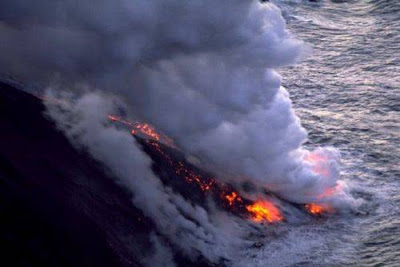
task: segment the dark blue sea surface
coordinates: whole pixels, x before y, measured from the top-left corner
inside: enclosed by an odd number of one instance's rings
[[[340,217],[309,227],[308,231],[317,231],[321,238],[316,245],[307,250],[301,262],[290,264],[296,266],[400,266],[400,1],[393,0],[367,1],[331,1],[327,0],[314,3],[307,1],[282,1],[274,1],[281,8],[289,29],[294,35],[303,40],[312,48],[312,54],[300,64],[279,70],[283,78],[283,83],[290,93],[297,113],[309,134],[308,147],[333,146],[339,149],[342,155],[342,179],[351,185],[352,195],[360,201],[359,214]]]

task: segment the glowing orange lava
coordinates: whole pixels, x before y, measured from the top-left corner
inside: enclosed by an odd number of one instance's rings
[[[154,127],[146,123],[131,122],[120,117],[109,114],[108,118],[112,121],[121,123],[130,128],[132,135],[140,135],[150,139],[147,142],[153,146],[169,163],[174,168],[176,175],[183,176],[187,183],[194,183],[198,185],[202,191],[206,193],[214,188],[214,186],[224,186],[224,183],[218,183],[213,179],[208,179],[196,173],[190,169],[181,161],[176,162],[167,154],[163,150],[158,142],[161,141],[166,144],[174,147],[174,143],[169,137],[159,134]],[[273,202],[267,201],[258,201],[246,206],[246,210],[252,215],[251,219],[256,222],[261,222],[265,221],[270,223],[283,221],[283,217],[279,209]],[[220,193],[220,197],[226,201],[227,205],[232,206],[243,203],[242,199],[237,192],[229,190],[227,191],[224,190]],[[329,175],[323,167],[318,164],[329,159],[324,156],[312,154],[305,160],[315,163],[313,170],[321,175],[325,176]],[[304,205],[307,211],[314,215],[319,215],[332,210],[329,206],[325,205],[324,206],[313,203]],[[326,189],[319,197],[320,198],[329,197],[341,190],[340,185],[335,187]]]
[[[172,147],[176,147],[175,146],[172,140],[168,137],[157,132],[155,128],[149,124],[136,122],[134,123],[130,121],[114,115],[108,115],[108,119],[114,122],[118,122],[126,126],[131,129],[130,130],[132,135],[140,135],[144,137],[159,141]]]
[[[160,134],[158,134],[155,130],[155,128],[146,123],[140,124],[142,123],[136,123],[136,125],[134,127],[139,131],[145,135],[154,139],[158,141],[161,139]]]
[[[181,177],[184,178],[187,183],[193,183],[199,186],[204,193],[214,192],[218,192],[219,188],[225,188],[218,194],[222,200],[226,202],[229,207],[241,207],[245,201],[237,192],[227,188],[227,185],[221,182],[203,176],[190,169],[183,161],[175,161],[166,153],[164,151],[161,145],[156,140],[147,140],[147,143],[153,146],[169,163],[173,167],[176,174]],[[256,222],[261,222],[265,221],[270,222],[278,222],[283,220],[283,217],[274,203],[267,201],[259,201],[245,207],[247,212],[252,215],[251,219]]]
[[[317,204],[313,203],[309,204],[306,204],[305,206],[306,208],[311,214],[318,215],[322,214],[324,210],[323,207]]]
[[[254,203],[245,207],[251,214],[252,212],[253,218],[252,216],[253,221],[258,222],[266,221],[271,223],[275,222],[279,222],[283,220],[283,216],[282,216],[280,211],[275,204],[269,201],[258,201]]]
[[[260,200],[248,205],[245,203],[252,203],[248,200],[244,199],[238,193],[234,191],[228,186],[222,182],[202,176],[189,168],[181,161],[175,161],[162,149],[161,142],[170,147],[176,147],[172,139],[167,136],[158,133],[154,127],[146,123],[132,122],[121,117],[113,115],[108,115],[109,121],[117,122],[124,125],[129,128],[132,135],[138,135],[146,138],[146,142],[154,147],[154,149],[163,156],[174,170],[177,175],[183,177],[187,183],[192,183],[197,184],[204,193],[212,191],[218,195],[227,205],[237,207],[244,207],[251,216],[251,219],[256,222],[261,222],[265,221],[270,223],[283,221],[283,217],[278,207],[272,201]],[[315,154],[311,154],[305,159],[315,164],[313,169],[315,172],[325,176],[329,175],[324,168],[318,164],[329,159],[327,157]],[[322,206],[314,203],[304,205],[311,214],[318,215],[324,212],[334,210],[326,205]],[[328,189],[320,196],[321,198],[331,196],[341,190],[340,183],[338,186]],[[59,101],[56,99],[49,99],[38,96],[43,100],[54,101]]]
[[[180,161],[178,162],[173,161],[163,150],[158,142],[162,139],[166,140],[173,145],[173,141],[167,137],[162,136],[156,132],[155,128],[148,124],[132,123],[117,116],[109,115],[108,117],[110,120],[119,122],[129,127],[131,130],[132,135],[142,134],[143,135],[155,141],[149,141],[147,142],[150,144],[162,155],[166,158],[172,167],[174,168],[177,175],[183,176],[187,183],[196,183],[204,193],[214,188],[215,185],[224,187],[222,183],[217,185],[215,179],[207,179],[187,168],[184,163]],[[274,222],[278,222],[283,220],[281,213],[277,206],[273,203],[269,201],[258,201],[246,206],[246,210],[252,215],[251,219],[256,222],[261,222],[266,221],[271,223]],[[226,201],[229,206],[231,206],[244,202],[237,192],[229,190],[230,191],[222,191],[220,197]]]
[[[239,197],[237,193],[233,191],[231,194],[228,194],[224,196],[225,198],[228,202],[229,206],[232,206],[235,202],[236,201],[241,202],[242,200],[240,196]]]
[[[313,203],[309,204],[306,204],[305,207],[307,211],[314,215],[321,215],[325,213],[332,212],[333,212],[333,208],[326,204],[320,204]]]

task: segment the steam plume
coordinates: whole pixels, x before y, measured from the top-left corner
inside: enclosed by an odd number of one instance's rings
[[[3,73],[7,73],[21,80],[38,79],[42,82],[56,81],[70,88],[81,88],[82,82],[87,86],[112,93],[123,98],[131,115],[149,122],[169,135],[188,153],[199,158],[204,165],[220,175],[232,179],[244,177],[293,201],[300,202],[314,201],[329,187],[335,186],[338,175],[338,153],[331,149],[321,149],[318,153],[324,155],[325,176],[313,170],[316,163],[303,161],[310,153],[301,149],[306,133],[292,110],[288,94],[281,86],[280,76],[272,69],[283,65],[293,63],[301,57],[304,51],[303,43],[294,40],[285,29],[285,23],[278,9],[270,4],[261,4],[257,1],[229,0],[214,1],[210,0],[194,1],[161,0],[145,1],[109,0],[79,2],[75,0],[56,1],[42,0],[38,3],[24,0],[4,1],[0,5],[0,37],[2,41],[0,64]]]
[[[213,219],[203,208],[188,203],[181,197],[173,193],[171,189],[163,187],[159,179],[155,177],[150,168],[151,161],[138,146],[128,131],[118,129],[107,124],[107,114],[114,111],[113,107],[115,103],[111,98],[91,93],[83,96],[75,102],[64,102],[58,105],[48,104],[48,114],[58,122],[59,129],[65,132],[70,141],[78,148],[87,149],[94,158],[105,164],[117,179],[117,182],[130,189],[133,194],[133,202],[143,210],[144,214],[152,218],[161,234],[165,235],[174,243],[175,247],[193,259],[200,255],[202,255],[211,261],[216,262],[222,257],[229,259],[233,256],[232,249],[242,243],[239,231],[234,233],[223,228],[217,228]]]
[[[155,220],[167,222],[158,225],[159,231],[177,241],[175,245],[192,256],[199,252],[214,262],[241,238],[221,238],[209,214],[200,208],[192,206],[160,184],[149,169],[150,161],[134,142],[129,134],[111,127],[105,127],[103,121],[112,105],[103,96],[116,96],[132,117],[149,122],[172,138],[185,153],[198,158],[201,164],[225,179],[250,181],[289,200],[300,203],[323,202],[339,205],[349,199],[344,190],[336,194],[326,193],[338,186],[340,154],[333,148],[321,148],[311,152],[301,148],[307,136],[294,112],[287,92],[281,85],[281,78],[274,69],[299,61],[307,51],[303,44],[292,37],[285,29],[285,23],[278,8],[271,4],[262,4],[254,0],[211,0],[193,1],[171,0],[90,0],[85,2],[74,0],[2,0],[0,4],[0,67],[2,75],[8,75],[20,80],[74,91],[83,96],[62,110],[49,108],[49,113],[71,140],[78,145],[86,147],[94,157],[105,164],[122,183],[134,192],[134,200]],[[95,90],[102,93],[83,94],[88,90]]]

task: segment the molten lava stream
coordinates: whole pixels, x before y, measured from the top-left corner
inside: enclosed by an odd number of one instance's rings
[[[153,139],[154,140],[159,141],[171,147],[175,147],[174,142],[168,137],[157,132],[155,128],[149,124],[136,122],[134,123],[130,121],[117,116],[112,115],[108,115],[108,119],[114,122],[118,122],[126,126],[131,129],[130,130],[132,135],[141,135],[147,138]]]
[[[137,135],[139,134],[150,139],[157,141],[157,142],[149,142],[160,154],[162,154],[175,169],[176,174],[184,174],[186,182],[198,184],[203,192],[207,192],[216,186],[221,188],[225,186],[222,182],[217,184],[214,179],[205,179],[201,176],[186,168],[182,162],[176,164],[161,148],[158,142],[163,141],[167,145],[171,147],[175,147],[174,142],[169,137],[159,134],[154,127],[149,124],[136,122],[134,123],[121,117],[113,115],[108,115],[108,119],[114,122],[118,122],[124,125],[130,129],[132,135]],[[246,206],[246,210],[252,215],[252,220],[256,222],[268,221],[269,223],[282,221],[283,217],[275,204],[269,201],[258,201]],[[236,191],[222,191],[221,198],[231,207],[238,204],[243,205],[243,200]],[[324,207],[314,203],[305,205],[305,208],[312,214],[317,215],[321,215],[323,212],[332,210],[328,207]],[[43,96],[37,96],[41,99],[55,102],[59,100],[56,99],[48,99]],[[326,193],[327,195],[335,193],[334,189]],[[311,157],[310,160],[317,160]]]
[[[264,200],[259,200],[261,201],[256,201],[255,203],[246,206],[247,211],[251,213],[252,215],[252,220],[256,222],[261,222],[266,221],[271,223],[283,221],[283,217],[279,209],[273,202]]]
[[[112,121],[116,121],[123,124],[131,129],[131,133],[134,135],[140,134],[155,141],[149,141],[147,142],[166,159],[175,170],[176,175],[183,176],[187,183],[196,183],[204,193],[211,192],[211,189],[216,187],[223,188],[227,186],[223,183],[218,183],[213,179],[207,179],[187,168],[183,162],[174,162],[163,150],[158,142],[163,139],[167,145],[173,146],[173,142],[170,138],[163,136],[156,132],[155,128],[148,124],[134,123],[116,116],[110,115],[107,117]],[[254,222],[261,222],[265,221],[271,223],[283,221],[283,217],[278,207],[272,201],[257,201],[252,204],[246,205],[245,208]],[[236,192],[228,189],[226,192],[225,188],[220,195],[221,199],[225,201],[230,208],[237,205],[241,206],[243,203],[242,197]]]
[[[269,201],[258,201],[245,206],[245,203],[249,203],[250,201],[244,199],[228,185],[221,182],[218,182],[214,179],[207,178],[193,171],[182,161],[176,162],[168,155],[163,150],[157,141],[152,140],[147,142],[159,153],[164,157],[175,170],[176,174],[184,179],[188,183],[193,183],[198,185],[205,194],[213,193],[220,197],[221,200],[228,206],[224,207],[232,211],[231,208],[245,211],[251,218],[255,222],[261,222],[266,221],[272,223],[282,221],[283,217],[279,209],[275,205],[275,204]]]

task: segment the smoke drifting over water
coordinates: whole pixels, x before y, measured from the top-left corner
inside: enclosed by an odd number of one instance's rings
[[[307,136],[292,108],[288,93],[281,85],[281,78],[273,69],[299,61],[307,52],[305,46],[290,35],[285,29],[285,23],[278,8],[271,4],[262,4],[257,1],[231,0],[182,1],[178,0],[129,1],[88,1],[84,3],[73,0],[55,1],[5,1],[0,4],[1,71],[23,81],[39,81],[43,85],[72,90],[80,96],[60,110],[49,104],[49,114],[72,141],[87,148],[94,157],[105,164],[122,183],[133,191],[135,203],[141,207],[157,222],[160,233],[167,236],[189,255],[201,254],[211,261],[217,261],[220,256],[230,259],[230,250],[237,245],[242,244],[240,230],[236,229],[234,235],[216,229],[216,224],[205,210],[191,205],[161,185],[151,171],[150,161],[135,143],[129,133],[118,130],[104,123],[117,98],[118,106],[123,106],[130,117],[149,122],[172,138],[186,154],[196,157],[202,165],[217,174],[221,179],[233,181],[251,181],[260,189],[266,189],[296,203],[327,203],[337,208],[350,200],[343,185],[338,184],[340,155],[334,148],[323,148],[310,152],[301,147]],[[85,93],[89,90],[101,93]]]

